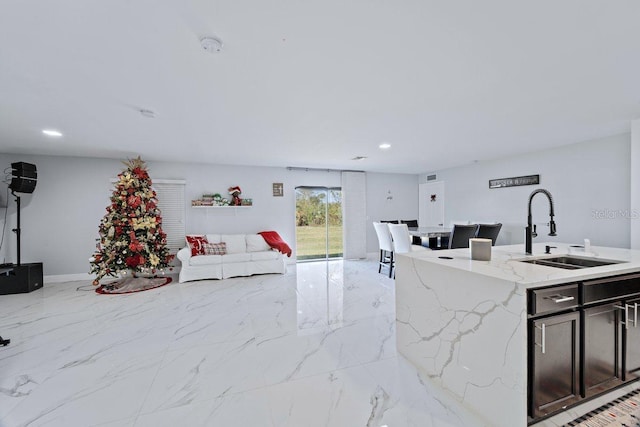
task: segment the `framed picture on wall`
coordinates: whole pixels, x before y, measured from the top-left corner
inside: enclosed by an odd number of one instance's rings
[[[282,197],[283,195],[283,183],[273,183],[273,196],[276,197]]]

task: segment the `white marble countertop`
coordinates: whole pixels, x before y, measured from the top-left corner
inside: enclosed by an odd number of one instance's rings
[[[428,251],[417,251],[406,254],[397,255],[404,256],[458,270],[466,271],[507,281],[530,288],[621,274],[640,271],[640,250],[591,246],[591,250],[587,253],[581,248],[570,248],[571,244],[552,242],[545,242],[533,244],[533,255],[525,255],[524,244],[492,247],[492,261],[479,261],[471,260],[469,248],[461,249]],[[519,260],[561,256],[567,254],[576,256],[619,261],[623,262],[606,266],[594,267],[572,270],[520,262]],[[545,245],[555,246],[549,254],[544,254]],[[439,257],[450,257],[453,259],[443,259]]]

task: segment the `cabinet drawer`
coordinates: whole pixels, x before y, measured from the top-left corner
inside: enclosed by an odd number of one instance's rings
[[[578,291],[579,287],[577,283],[566,285],[542,289],[533,289],[530,294],[529,315],[538,315],[573,308],[579,305]]]
[[[585,281],[583,282],[584,298],[584,304],[589,304],[609,301],[611,300],[631,297],[640,294],[640,274],[632,274],[628,275],[618,276]]]

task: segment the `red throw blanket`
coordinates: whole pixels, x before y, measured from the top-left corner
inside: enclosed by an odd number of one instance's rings
[[[289,246],[280,236],[276,231],[264,231],[258,233],[264,238],[266,242],[270,247],[275,249],[291,258],[292,250]]]

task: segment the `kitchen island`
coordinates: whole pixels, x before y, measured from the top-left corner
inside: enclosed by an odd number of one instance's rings
[[[544,255],[545,243],[533,245],[533,255],[525,255],[524,245],[501,246],[493,247],[491,261],[471,261],[469,249],[414,252],[398,256],[396,262],[396,319],[398,351],[420,370],[421,374],[454,397],[459,403],[477,415],[486,425],[511,427],[522,426],[537,420],[528,416],[528,348],[532,345],[528,335],[529,321],[527,295],[535,289],[570,283],[581,283],[596,279],[640,272],[640,251],[614,248],[592,247],[590,253],[582,253],[566,244],[553,243],[557,248],[551,249],[554,255],[567,254],[572,250],[575,255],[622,262],[609,265],[571,270],[521,262],[535,258],[554,256]],[[620,394],[624,387],[638,387],[638,383],[634,382],[606,395]],[[589,407],[578,402],[572,413],[579,414],[581,406]],[[567,400],[567,405],[574,405],[575,401]]]

